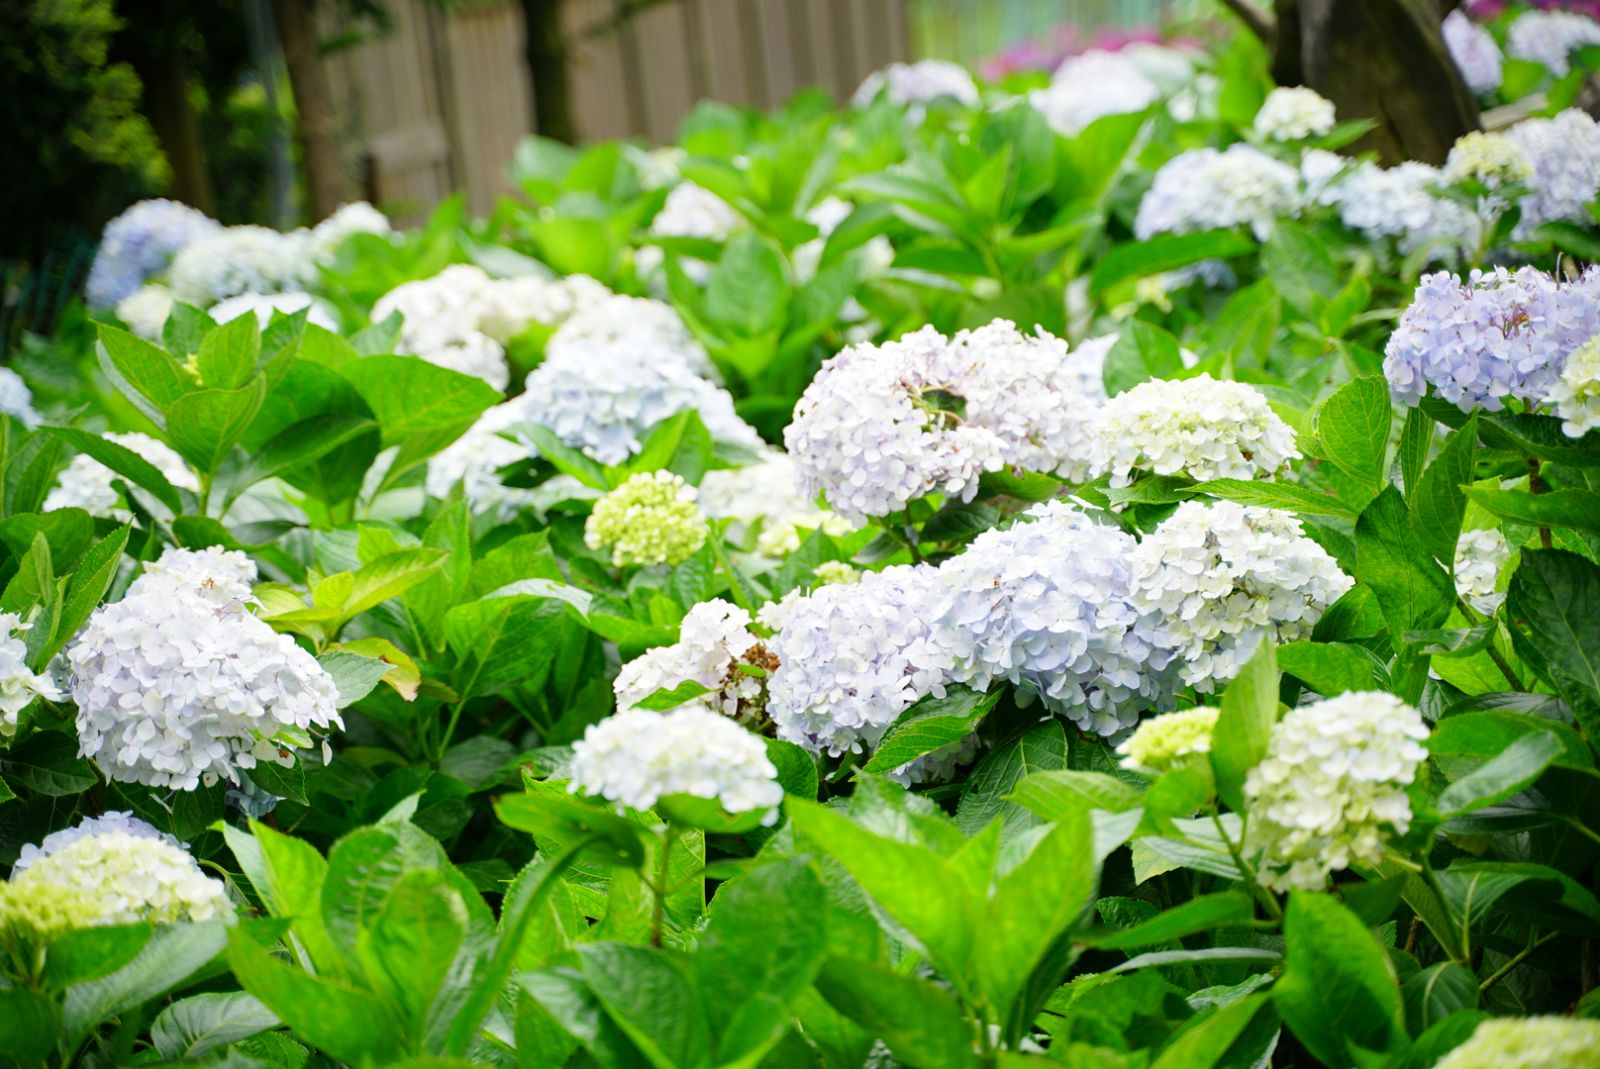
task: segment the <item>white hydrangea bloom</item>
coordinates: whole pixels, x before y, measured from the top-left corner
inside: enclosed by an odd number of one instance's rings
[[[887,773],[888,778],[907,788],[919,785],[948,783],[954,779],[961,768],[973,761],[982,750],[983,746],[979,737],[975,732],[962,739],[927,753]]]
[[[1262,851],[1259,871],[1265,885],[1277,890],[1323,890],[1330,874],[1358,862],[1373,866],[1381,861],[1388,828],[1403,835],[1412,816],[1405,788],[1428,753],[1422,743],[1429,733],[1418,711],[1390,694],[1378,692],[1352,692],[1291,709],[1273,728],[1265,758],[1246,775],[1245,791],[1249,813],[1247,847]]]
[[[12,875],[16,876],[35,863],[83,838],[108,832],[119,832],[133,837],[157,840],[176,847],[183,845],[174,837],[159,830],[142,819],[134,817],[130,811],[109,811],[97,816],[85,816],[76,825],[50,833],[37,844],[26,844],[21,849],[19,857],[12,869]]]
[[[0,613],[0,738],[11,738],[18,727],[20,712],[39,696],[57,702],[66,697],[49,676],[31,672],[26,663],[26,644],[21,636],[29,627],[17,613]]]
[[[937,605],[931,618],[936,644],[951,655],[950,679],[983,691],[1002,678],[1042,696],[1046,705],[1086,730],[1109,736],[1135,723],[1141,712],[1160,703],[1168,690],[1165,670],[1172,652],[1154,640],[1155,629],[1142,618],[1132,599],[1134,539],[1117,528],[1098,524],[1065,503],[1051,502],[1029,510],[1032,521],[981,534],[964,552],[940,565]]]
[[[66,654],[82,755],[95,759],[111,779],[187,790],[222,779],[236,784],[240,773],[263,761],[290,765],[294,750],[312,746],[314,732],[343,726],[337,711],[338,690],[330,674],[292,640],[250,614],[240,597],[242,563],[219,550],[162,561],[132,586],[124,600],[98,608]]]
[[[1515,124],[1504,135],[1521,150],[1532,165],[1533,175],[1529,183],[1530,193],[1520,200],[1521,218],[1512,234],[1513,240],[1530,240],[1540,224],[1549,220],[1593,224],[1586,208],[1600,189],[1600,124],[1581,109],[1570,108],[1551,118],[1528,119]]]
[[[722,242],[747,224],[745,218],[721,197],[692,182],[684,181],[674,186],[648,228],[648,234],[654,237],[672,237],[693,238]],[[658,276],[665,259],[664,249],[656,245],[643,245],[635,253],[636,266],[642,276]],[[680,257],[679,262],[691,280],[702,285],[710,278],[710,263],[691,257]]]
[[[1336,124],[1335,106],[1314,90],[1300,86],[1274,88],[1267,96],[1255,117],[1253,127],[1255,134],[1268,140],[1281,141],[1298,141],[1322,136],[1330,132]]]
[[[961,65],[945,60],[925,59],[912,63],[893,63],[868,75],[852,96],[851,104],[858,108],[869,106],[882,92],[894,103],[904,106],[926,104],[945,97],[967,106],[976,106],[980,101],[978,89],[970,74]]]
[[[1461,531],[1454,556],[1454,581],[1457,594],[1481,613],[1492,616],[1506,596],[1503,592],[1496,593],[1497,579],[1502,568],[1514,551],[1500,530],[1491,528]]]
[[[159,284],[146,284],[117,304],[114,313],[134,334],[147,340],[156,341],[160,339],[174,302],[173,292],[166,286]]]
[[[1442,30],[1448,52],[1462,74],[1469,89],[1478,96],[1491,93],[1500,88],[1503,79],[1501,51],[1488,29],[1476,23],[1458,8],[1444,19]]]
[[[842,199],[829,196],[819,201],[805,213],[805,220],[818,228],[820,236],[795,248],[791,255],[797,278],[805,281],[816,275],[829,235],[854,212],[854,205]],[[880,276],[892,266],[895,256],[894,248],[887,236],[878,235],[866,241],[863,277],[870,278]],[[854,323],[867,318],[867,312],[852,295],[841,308],[839,315],[841,321]]]
[[[1249,479],[1272,475],[1301,455],[1296,448],[1294,431],[1272,409],[1265,395],[1250,385],[1203,374],[1186,380],[1149,379],[1105,402],[1094,434],[1093,469],[1111,474],[1112,487],[1129,486],[1135,469],[1162,475],[1182,475],[1199,482],[1223,478]]]
[[[683,794],[717,801],[729,814],[768,809],[762,823],[775,824],[783,793],[762,739],[697,701],[663,713],[637,709],[624,710],[588,728],[583,738],[572,745],[570,791],[600,796],[620,807],[648,809],[664,796]]]
[[[235,911],[222,883],[205,875],[191,856],[179,846],[163,839],[112,828],[86,834],[38,858],[10,880],[8,893],[24,895],[59,895],[79,904],[72,927],[232,919]]]
[[[263,329],[270,323],[275,312],[291,315],[303,309],[309,309],[306,321],[329,331],[338,332],[339,326],[324,304],[306,292],[292,291],[273,294],[246,293],[231,297],[212,306],[207,313],[218,323],[225,323],[247,313],[253,313]]]
[[[1126,53],[1095,49],[1068,58],[1057,67],[1047,88],[1032,91],[1027,98],[1057,132],[1065,136],[1075,136],[1095,120],[1107,115],[1141,111],[1162,98],[1161,90]]]
[[[699,485],[700,505],[707,516],[734,521],[729,530],[730,539],[744,545],[751,530],[756,532],[756,551],[768,557],[783,557],[801,548],[800,529],[821,530],[832,535],[845,535],[855,528],[848,521],[797,492],[797,470],[792,458],[778,449],[763,450],[760,462],[738,469],[719,469],[706,472]]]
[[[1301,181],[1297,170],[1248,145],[1235,144],[1222,151],[1210,148],[1195,149],[1180,154],[1162,166],[1140,204],[1135,221],[1135,234],[1141,241],[1162,233],[1186,233],[1248,225],[1259,240],[1269,239],[1277,219],[1294,213]]]
[[[387,217],[369,203],[363,201],[344,204],[310,230],[306,244],[306,255],[317,264],[329,265],[345,239],[357,233],[368,233],[383,236],[391,234],[393,229]]]
[[[568,445],[605,464],[619,464],[642,447],[642,436],[658,422],[687,409],[697,412],[714,439],[758,450],[763,443],[754,430],[736,415],[731,394],[675,362],[640,363],[625,349],[608,345],[572,344],[547,357],[527,378],[525,391],[517,400],[522,420],[546,426]]]
[[[0,366],[0,414],[16,419],[26,427],[31,428],[39,424],[43,419],[34,407],[32,393],[24,379],[14,370]]]
[[[781,612],[762,614],[762,621],[782,627],[767,645],[780,664],[769,678],[769,714],[781,739],[834,755],[874,747],[887,728],[911,704],[930,693],[941,695],[953,664],[950,654],[935,642],[931,625],[935,619],[940,579],[935,568],[898,566],[864,574],[857,583],[821,586],[809,594],[781,603]]]
[[[216,546],[198,550],[169,546],[157,560],[147,563],[139,577],[128,587],[127,595],[190,599],[198,598],[215,607],[224,608],[251,601],[252,586],[257,577],[256,563],[242,550],[225,550]]]
[[[1187,501],[1142,540],[1131,556],[1134,604],[1145,616],[1154,644],[1177,650],[1181,678],[1199,691],[1216,691],[1239,673],[1265,635],[1284,643],[1308,638],[1325,609],[1354,585],[1327,552],[1304,534],[1299,520],[1288,512],[1224,501]]]
[[[505,486],[499,478],[500,469],[519,462],[531,460],[534,453],[527,441],[505,437],[505,432],[525,418],[518,402],[510,401],[489,408],[460,438],[427,460],[425,490],[430,498],[444,498],[461,482],[465,498],[473,512],[502,514],[515,511],[531,503],[534,496],[532,490]]]
[[[1600,1020],[1554,1016],[1533,1016],[1517,1018],[1492,1018],[1481,1021],[1468,1039],[1435,1063],[1435,1069],[1594,1069],[1596,1049],[1600,1049]]]
[[[412,354],[434,364],[482,379],[500,391],[509,384],[510,372],[503,346],[480,328],[485,319],[497,313],[489,295],[495,283],[480,267],[458,263],[429,278],[403,283],[375,302],[370,316],[375,323],[384,321],[396,311],[404,318],[396,345],[397,352]]]
[[[606,286],[585,275],[574,275],[552,280],[533,275],[524,275],[490,281],[484,292],[478,318],[477,328],[503,346],[535,324],[554,329],[612,298],[613,294]]]
[[[57,478],[56,484],[47,495],[43,506],[45,511],[67,508],[81,508],[94,515],[121,518],[129,514],[119,508],[120,498],[112,482],[123,478],[85,453],[73,457]],[[175,487],[195,492],[199,490],[199,479],[189,468],[181,456],[164,443],[139,432],[103,434],[104,438],[130,450],[154,466]]]
[[[1575,12],[1530,10],[1513,20],[1507,30],[1507,54],[1514,58],[1540,63],[1559,79],[1570,72],[1572,53],[1589,46],[1600,45],[1600,23],[1589,17]]]
[[[1566,360],[1559,378],[1551,385],[1545,400],[1563,421],[1563,431],[1569,437],[1577,438],[1600,426],[1600,336],[1596,336],[1577,348]]]
[[[1024,335],[1009,321],[998,320],[948,339],[930,326],[882,346],[854,345],[826,362],[802,395],[784,437],[798,468],[802,494],[824,493],[831,508],[854,521],[886,515],[935,490],[969,501],[976,494],[979,476],[1009,464],[1026,470],[1051,471],[1076,481],[1088,477],[1096,401],[1078,392],[1082,377],[1073,370],[1065,342],[1046,333]]]
[[[738,670],[740,664],[753,664],[765,671],[777,665],[760,638],[750,630],[751,614],[721,599],[713,599],[692,607],[681,622],[679,642],[651,649],[623,665],[613,685],[618,710],[628,710],[660,690],[670,690],[690,681],[707,688],[713,692],[698,699],[723,715],[755,726],[764,718],[765,690],[763,678]]]
[[[624,295],[609,295],[576,312],[559,326],[546,344],[546,360],[585,359],[585,354],[596,348],[615,349],[640,364],[671,362],[700,377],[716,382],[718,374],[704,346],[697,340],[671,305],[661,301]]]
[[[268,293],[303,288],[309,272],[305,231],[284,233],[264,227],[250,225],[230,227],[187,245],[174,257],[168,279],[175,298],[202,308],[243,293]]]
[[[1387,169],[1365,160],[1335,174],[1321,174],[1323,155],[1310,162],[1313,172],[1305,174],[1310,201],[1336,208],[1342,223],[1373,241],[1393,240],[1404,255],[1423,248],[1455,253],[1474,245],[1481,222],[1464,205],[1431,192],[1445,180],[1438,168],[1412,161]]]

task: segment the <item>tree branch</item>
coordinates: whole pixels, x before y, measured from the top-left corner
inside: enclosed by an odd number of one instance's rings
[[[1251,32],[1265,44],[1271,47],[1276,37],[1276,26],[1273,19],[1250,0],[1220,0],[1223,4],[1239,18]]]

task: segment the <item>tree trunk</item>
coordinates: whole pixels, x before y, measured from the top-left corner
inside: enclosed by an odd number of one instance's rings
[[[521,0],[525,18],[526,54],[532,88],[535,133],[566,143],[574,143],[577,139],[572,109],[568,51],[561,14],[562,0]]]
[[[338,143],[336,118],[326,73],[320,57],[313,17],[308,0],[271,0],[273,19],[295,103],[298,133],[306,179],[308,213],[312,222],[325,218],[348,198],[347,181]]]
[[[143,86],[143,112],[151,124],[172,169],[171,195],[209,214],[215,214],[215,203],[198,119],[188,96],[188,67],[181,50],[175,45],[158,54],[147,50],[153,42],[148,35],[129,38],[130,60]]]
[[[1342,119],[1371,117],[1379,126],[1352,147],[1351,151],[1374,150],[1387,165],[1413,159],[1441,165],[1457,138],[1480,127],[1477,105],[1443,43],[1438,0],[1287,0],[1278,27],[1278,58],[1273,71],[1281,81],[1291,74],[1332,101]],[[1298,51],[1298,72],[1287,54],[1290,50]]]

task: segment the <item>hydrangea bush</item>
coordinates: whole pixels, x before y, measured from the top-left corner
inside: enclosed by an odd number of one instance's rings
[[[768,114],[703,105],[671,146],[521,144],[512,196],[481,220],[452,199],[413,231],[358,203],[294,232],[223,226],[171,202],[136,204],[108,225],[84,299],[93,330],[31,340],[0,390],[0,1054],[6,1064],[917,1069],[1589,1066],[1595,1064],[1600,654],[1600,280],[1595,122],[1571,103],[1593,59],[1594,24],[1582,16],[1469,5],[1442,22],[1446,45],[1485,108],[1516,100],[1522,122],[1461,138],[1444,162],[1378,162],[1354,148],[1368,125],[1304,86],[1275,87],[1251,38],[1094,49],[1046,73],[985,81],[943,61],[892,66],[835,109],[811,94]]]

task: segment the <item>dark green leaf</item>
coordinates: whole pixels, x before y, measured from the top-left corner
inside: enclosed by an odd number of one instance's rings
[[[1375,491],[1383,487],[1385,480],[1385,458],[1391,424],[1391,410],[1388,389],[1384,379],[1377,375],[1352,380],[1324,401],[1314,414],[1313,427],[1324,457],[1340,470],[1363,485]]]

